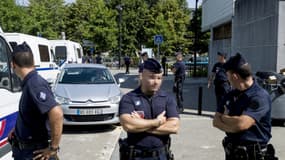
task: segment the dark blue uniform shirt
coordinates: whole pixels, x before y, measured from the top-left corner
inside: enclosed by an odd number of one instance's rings
[[[262,144],[267,144],[271,136],[271,115],[270,117],[271,109],[271,100],[269,94],[263,89],[255,82],[252,86],[245,91],[233,90],[228,94],[220,105],[217,109],[217,112],[224,113],[225,107],[226,107],[228,111],[230,116],[234,116],[247,115],[253,118],[256,124],[247,130],[237,133],[226,133],[229,139],[235,142],[244,142],[242,141],[258,142]]]
[[[16,124],[15,131],[16,136],[21,140],[26,141],[41,141],[45,140],[45,142],[50,138],[48,116],[47,112],[51,111],[49,110],[57,105],[49,85],[46,80],[43,79],[36,71],[32,71],[26,76],[22,82],[22,94],[19,105],[19,113]]]
[[[215,85],[219,85],[220,84],[228,81],[227,77],[226,72],[223,66],[223,65],[224,64],[219,62],[215,64],[212,70],[213,73],[215,73],[215,77],[214,82]]]
[[[125,55],[124,60],[125,64],[130,64],[130,57],[126,56]]]
[[[181,62],[177,62],[172,66],[176,69],[175,76],[176,77],[181,77],[179,78],[184,77],[185,77],[185,66],[184,62],[180,61]]]
[[[177,111],[177,105],[175,100],[173,97],[162,91],[159,91],[154,95],[150,98],[144,95],[139,87],[131,92],[123,96],[122,100],[120,101],[119,108],[119,115],[126,114],[130,114],[134,111],[138,111],[143,112],[144,116],[144,119],[155,119],[158,115],[164,111],[166,111],[166,114],[165,114],[167,118],[174,117],[179,117],[179,115]],[[169,135],[156,135],[145,132],[142,132],[138,133],[128,133],[128,143],[138,146],[143,147],[153,148],[160,147],[164,146],[169,138]]]

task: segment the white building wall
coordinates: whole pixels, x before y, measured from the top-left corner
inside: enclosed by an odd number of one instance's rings
[[[278,33],[278,48],[277,55],[278,53],[277,64],[277,71],[279,71],[281,69],[285,68],[285,1],[280,1],[279,4],[279,16]]]
[[[203,0],[202,7],[203,12],[202,13],[202,29],[203,31],[210,30],[210,28],[215,27],[227,22],[231,21],[234,11],[234,1],[236,0]]]

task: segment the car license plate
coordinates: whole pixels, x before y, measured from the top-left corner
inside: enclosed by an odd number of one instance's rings
[[[103,114],[103,109],[78,109],[77,112],[78,115],[96,115]]]

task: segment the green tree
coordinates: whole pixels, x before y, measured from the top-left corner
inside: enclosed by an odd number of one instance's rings
[[[23,31],[23,27],[24,21],[26,17],[25,13],[25,8],[16,5],[14,0],[1,0],[0,3],[0,25],[5,32],[19,32]]]
[[[81,40],[85,39],[93,41],[95,45],[96,52],[103,52],[111,50],[117,45],[116,35],[117,33],[116,15],[116,11],[108,8],[103,0],[77,0],[76,2],[68,7],[69,8],[66,14],[66,19],[69,21],[66,21],[66,27],[67,35],[73,39]]]
[[[56,39],[60,38],[60,34],[63,29],[64,27],[65,29],[64,22],[64,13],[65,11],[64,0],[31,0],[29,1],[30,3],[28,9],[28,13],[29,17],[26,21],[25,29],[24,31],[29,34],[34,35],[40,34],[44,37],[51,39]]]

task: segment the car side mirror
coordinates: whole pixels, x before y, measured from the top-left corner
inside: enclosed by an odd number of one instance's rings
[[[119,78],[118,80],[119,84],[126,82],[125,81],[125,79],[123,78]]]

